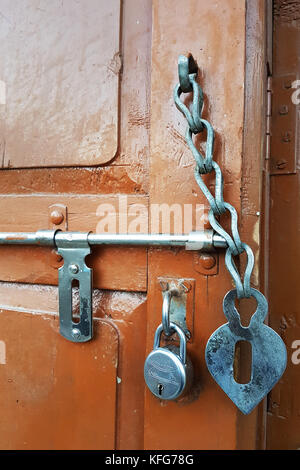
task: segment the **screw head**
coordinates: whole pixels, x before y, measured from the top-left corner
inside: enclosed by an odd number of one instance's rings
[[[284,115],[288,114],[288,106],[286,105],[281,105],[279,108],[279,113],[280,115]]]
[[[287,165],[287,161],[282,159],[283,160],[277,160],[276,163],[276,168],[280,170],[285,168]]]
[[[209,270],[213,268],[215,266],[216,262],[216,260],[214,256],[209,254],[201,254],[200,259],[199,257],[199,262],[202,268]]]
[[[75,339],[79,339],[81,335],[80,330],[77,328],[73,328],[72,331],[72,337]]]
[[[179,287],[186,293],[190,291],[191,291],[192,287],[192,285],[189,281],[185,280],[182,280],[181,282],[180,280]]]
[[[292,87],[292,80],[290,79],[286,79],[288,80],[285,80],[283,84],[284,86],[284,88],[288,89]]]
[[[285,142],[290,142],[291,140],[291,132],[289,131],[287,131],[283,133],[282,136],[282,141]]]
[[[162,292],[163,291],[167,291],[169,289],[169,285],[167,281],[161,280],[160,279],[159,283],[161,287]]]
[[[79,268],[78,265],[74,264],[71,264],[69,267],[69,271],[73,274],[77,274],[79,272]]]
[[[64,218],[64,214],[60,211],[56,209],[51,212],[50,217],[51,222],[55,225],[59,225],[63,222]]]

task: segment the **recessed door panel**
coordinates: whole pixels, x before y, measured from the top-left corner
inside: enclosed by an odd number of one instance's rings
[[[115,445],[115,425],[118,352],[118,334],[115,327],[103,321],[95,321],[95,339],[87,343],[75,344],[64,339],[58,332],[58,316],[0,310],[0,405],[1,409],[0,428],[0,449],[113,449]]]
[[[16,2],[1,0],[0,35],[0,77],[2,89],[0,110],[2,167],[13,167],[90,166],[104,163],[112,159],[115,155],[118,143],[118,95],[119,73],[121,66],[119,49],[120,11],[120,0],[91,0],[79,1],[41,0],[20,0]]]

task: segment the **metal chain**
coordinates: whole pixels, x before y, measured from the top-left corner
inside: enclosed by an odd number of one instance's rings
[[[181,55],[178,61],[179,84],[177,84],[174,90],[174,99],[176,106],[183,114],[187,118],[188,125],[185,137],[188,145],[196,161],[195,173],[195,177],[197,184],[208,201],[210,206],[208,217],[212,228],[219,234],[225,238],[228,246],[225,256],[225,264],[235,284],[238,298],[250,297],[252,294],[250,283],[251,276],[254,265],[254,257],[252,249],[245,243],[241,241],[238,229],[238,218],[236,210],[231,204],[224,202],[223,195],[223,176],[220,167],[213,159],[214,131],[212,125],[201,117],[203,102],[203,92],[196,80],[198,67],[190,54],[188,57]],[[207,132],[206,143],[205,158],[196,147],[193,141],[193,134],[197,134],[203,131],[205,127]],[[247,256],[247,263],[242,282],[242,280],[233,258],[235,256],[241,255],[244,251]],[[212,194],[202,179],[202,175],[215,171],[215,195]],[[231,235],[221,226],[217,218],[227,211],[231,214]],[[183,92],[193,92],[193,99],[190,111],[186,105],[179,99]]]

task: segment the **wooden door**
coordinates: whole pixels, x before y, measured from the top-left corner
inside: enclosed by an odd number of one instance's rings
[[[269,277],[269,293],[271,313],[270,319],[271,325],[279,331],[285,342],[288,350],[288,362],[287,369],[279,384],[271,392],[268,400],[267,433],[267,449],[300,449],[300,439],[299,362],[300,342],[299,313],[300,299],[298,286],[299,282],[299,145],[298,137],[299,115],[299,69],[300,59],[299,54],[300,32],[300,2],[274,1],[273,57],[273,99],[271,128],[273,144],[271,145],[270,166],[270,220],[269,224],[270,252]],[[282,114],[283,106],[287,106],[286,113]]]
[[[261,0],[187,1],[129,0],[95,1],[1,0],[0,35],[1,122],[0,231],[31,231],[50,228],[75,231],[151,231],[151,210],[158,204],[167,204],[171,211],[206,203],[193,177],[194,160],[184,141],[185,121],[173,103],[173,88],[178,81],[177,60],[179,54],[192,52],[200,68],[200,81],[205,93],[204,117],[212,123],[216,133],[215,158],[223,169],[225,182],[225,198],[238,209],[242,239],[255,250],[256,261],[264,256],[259,250],[260,241],[261,183],[264,131],[266,67],[265,46],[265,2]],[[40,247],[1,246],[0,279],[0,447],[4,449],[220,449],[255,448],[265,408],[265,402],[248,416],[242,415],[209,375],[204,358],[205,345],[211,333],[225,321],[221,301],[232,285],[224,263],[224,253],[219,251],[211,255],[210,262],[200,254],[172,248],[94,247],[88,263],[93,267],[93,302],[95,333],[92,341],[82,344],[68,342],[58,334],[57,269],[63,262],[54,250]],[[188,401],[162,403],[145,388],[143,373],[144,359],[152,347],[155,329],[161,321],[162,293],[158,282],[161,277],[189,279],[194,290],[186,310],[192,335],[187,348],[195,366],[196,386]],[[262,286],[262,270],[257,263],[251,285]],[[176,216],[172,232],[196,229],[196,219],[190,227],[176,226]],[[249,309],[245,303],[240,312],[246,319]],[[78,291],[74,290],[74,308],[78,303]]]

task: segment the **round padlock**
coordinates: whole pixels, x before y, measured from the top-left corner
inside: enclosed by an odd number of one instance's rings
[[[192,382],[193,376],[193,369],[192,364],[186,353],[186,337],[184,332],[177,324],[170,322],[170,328],[176,332],[180,341],[179,349],[176,345],[168,345],[164,347],[160,347],[160,340],[163,329],[162,323],[156,330],[153,349],[146,359],[144,367],[144,375],[145,381],[150,391],[157,397],[164,400],[174,400],[178,398],[188,391]]]

